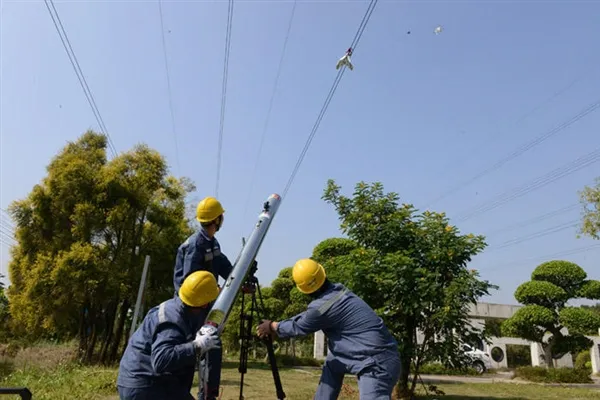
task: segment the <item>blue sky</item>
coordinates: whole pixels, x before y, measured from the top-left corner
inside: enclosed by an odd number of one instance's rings
[[[353,59],[355,70],[346,72],[292,187],[279,212],[259,255],[259,277],[266,285],[279,270],[308,255],[320,240],[339,234],[336,212],[320,199],[327,178],[335,178],[348,195],[357,181],[382,181],[386,189],[400,193],[402,200],[421,208],[446,191],[491,166],[520,147],[576,115],[600,97],[599,2],[556,1],[381,1],[377,6]],[[143,141],[166,155],[174,173],[191,177],[199,187],[196,198],[214,194],[227,2],[163,1],[163,6],[179,154],[171,127],[157,3],[144,1],[108,1],[56,2],[57,8],[117,150],[124,151]],[[241,236],[249,234],[263,201],[273,192],[282,191],[336,75],[335,64],[350,44],[367,5],[366,1],[298,1],[256,182],[250,194],[250,212],[244,214],[253,169],[293,2],[289,1],[236,1],[234,9],[221,174],[220,197],[226,209],[226,223],[218,239],[232,260],[240,249]],[[49,160],[66,142],[97,126],[43,1],[1,2],[1,208],[6,208],[15,199],[23,198],[44,175]],[[600,112],[594,112],[488,174],[431,205],[455,218],[600,147]],[[502,288],[486,301],[514,303],[513,291],[546,256],[595,244],[591,239],[577,239],[575,227],[478,256],[472,266]],[[485,234],[577,202],[577,191],[599,175],[597,163],[458,224],[461,231]],[[581,210],[575,208],[554,218],[489,236],[490,247],[577,219]],[[600,278],[599,249],[563,257],[580,264],[595,278]],[[8,247],[1,243],[1,273],[7,273]],[[445,28],[439,36],[432,33],[437,24]]]

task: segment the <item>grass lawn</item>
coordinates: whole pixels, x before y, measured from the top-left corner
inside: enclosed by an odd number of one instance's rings
[[[117,368],[85,367],[76,367],[68,363],[45,367],[33,366],[10,367],[9,365],[0,363],[0,377],[3,372],[5,378],[0,378],[0,387],[26,386],[32,391],[34,400],[93,399],[118,400],[115,388]],[[474,384],[442,384],[437,387],[445,392],[447,396],[431,396],[430,399],[449,400],[492,400],[496,399],[511,400],[545,400],[556,399],[567,400],[600,399],[600,390],[574,389],[526,384],[497,384],[476,383]],[[311,400],[318,382],[319,370],[283,369],[280,372],[287,399],[294,400]],[[252,364],[246,374],[244,392],[246,399],[275,399],[275,392],[271,372],[264,366]],[[239,400],[239,376],[236,363],[225,363],[222,376],[222,400]],[[348,377],[340,399],[357,400],[358,396],[354,377]],[[2,400],[17,399],[18,397],[3,396]],[[421,396],[423,400],[429,397]],[[193,394],[197,391],[194,387]]]

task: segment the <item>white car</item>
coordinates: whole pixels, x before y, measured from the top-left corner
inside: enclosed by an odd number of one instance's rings
[[[462,344],[462,348],[464,352],[464,354],[470,357],[472,361],[472,368],[474,368],[478,374],[482,374],[493,367],[491,358],[489,354],[471,346],[467,344]]]

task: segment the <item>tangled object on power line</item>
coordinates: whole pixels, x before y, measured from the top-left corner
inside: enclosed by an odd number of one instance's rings
[[[336,70],[339,70],[342,66],[346,65],[350,70],[353,70],[353,65],[350,58],[352,54],[352,48],[348,48],[348,49],[344,55],[338,61],[336,66]]]

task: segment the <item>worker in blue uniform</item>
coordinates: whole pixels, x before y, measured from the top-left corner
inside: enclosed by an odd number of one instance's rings
[[[117,387],[121,400],[194,400],[191,391],[197,357],[219,346],[217,335],[197,333],[209,310],[208,305],[217,297],[219,290],[214,276],[206,271],[198,271],[189,275],[179,289],[178,295],[150,310],[139,327],[131,337],[121,360],[117,381]]]
[[[207,271],[212,273],[217,281],[219,276],[226,281],[233,268],[232,264],[221,251],[219,243],[214,235],[222,228],[224,217],[224,210],[220,202],[215,197],[206,197],[197,204],[196,217],[202,228],[193,234],[179,247],[174,270],[174,287],[177,292],[186,276],[195,271]],[[208,359],[208,375],[207,393],[204,393],[205,388],[201,387],[198,396],[199,400],[215,400],[219,394],[222,363],[222,351],[221,346],[207,353]],[[204,366],[205,359],[200,361]]]
[[[389,400],[393,389],[400,376],[400,360],[397,343],[384,324],[369,305],[341,284],[329,282],[323,267],[312,259],[302,259],[295,264],[292,271],[293,278],[299,291],[313,298],[306,311],[280,322],[264,321],[257,327],[257,334],[261,337],[276,335],[283,338],[302,336],[322,330],[327,337],[328,353],[324,364],[320,381],[314,399],[321,400],[338,399],[345,373],[357,375],[360,399],[379,400]]]

